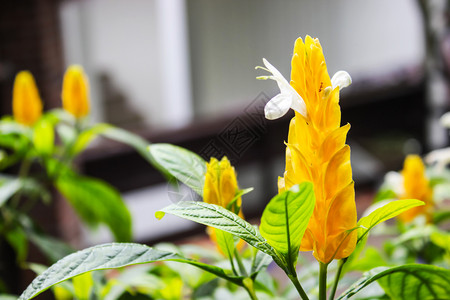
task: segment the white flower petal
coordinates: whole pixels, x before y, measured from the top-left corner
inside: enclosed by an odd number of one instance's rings
[[[440,119],[440,121],[441,125],[447,128],[450,128],[450,112],[448,112],[444,114]]]
[[[292,103],[292,99],[291,97],[287,97],[284,95],[280,93],[271,99],[266,105],[264,109],[266,119],[272,120],[277,119],[285,115],[290,108]]]
[[[292,88],[292,90],[296,93],[291,95],[292,97],[292,99],[291,108],[305,117],[307,116],[307,112],[306,105],[302,97]]]
[[[276,100],[268,109],[270,114],[266,113],[266,118],[273,120],[282,116],[286,113],[289,108],[285,111],[284,111],[286,103],[290,103],[290,107],[299,113],[306,117],[307,115],[306,105],[303,99],[276,68],[265,59],[263,58],[264,65],[272,74],[272,76],[267,76],[263,79],[272,79],[276,81],[281,93],[272,99],[271,102],[277,98]],[[286,100],[282,100],[288,102],[279,103],[280,99],[276,97],[280,97]],[[280,115],[280,111],[284,112]],[[269,114],[271,117],[267,117]]]
[[[341,90],[344,88],[349,86],[352,82],[352,80],[349,74],[345,71],[337,71],[333,76],[331,80],[332,86],[333,89],[335,89],[338,85],[340,90]]]

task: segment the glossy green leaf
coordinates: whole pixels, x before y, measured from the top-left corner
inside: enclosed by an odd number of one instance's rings
[[[198,194],[202,197],[203,193],[204,179],[206,171],[206,162],[198,155],[184,148],[169,144],[153,144],[148,147],[149,151],[157,164],[156,167],[164,173],[167,173],[194,190]]]
[[[271,256],[276,260],[279,258],[273,247],[267,243],[256,228],[235,214],[217,205],[194,201],[182,201],[164,208],[154,215],[159,219],[163,218],[164,213],[168,213],[174,215],[202,224],[210,226],[230,233],[242,239],[252,246]],[[278,259],[277,263],[283,264]]]
[[[52,122],[46,118],[41,118],[35,125],[33,128],[33,143],[36,150],[38,154],[43,155],[49,155],[53,152],[54,144],[54,128]]]
[[[102,223],[108,226],[114,235],[117,241],[131,241],[131,216],[120,194],[115,188],[103,181],[93,178],[73,174],[59,177],[56,182],[56,186],[58,189],[71,204],[80,217],[89,225],[95,225]]]
[[[52,266],[36,278],[33,281],[21,295],[19,300],[24,300],[33,298],[54,285],[82,274],[92,271],[106,269],[114,269],[132,265],[148,263],[159,261],[175,261],[190,264],[241,286],[243,277],[236,277],[228,275],[223,269],[185,258],[175,253],[155,249],[144,245],[129,243],[113,243],[96,246],[82,250],[65,257]]]
[[[358,242],[375,226],[389,219],[397,216],[403,212],[411,208],[424,205],[424,202],[419,200],[413,199],[406,199],[404,200],[398,200],[390,202],[383,206],[375,210],[367,216],[360,219],[357,224],[360,228],[358,230]]]
[[[315,204],[315,197],[312,183],[308,182],[304,182],[295,186],[289,190],[275,196],[267,205],[262,215],[260,228],[261,234],[273,248],[283,255],[292,272],[294,273],[301,241],[313,212]]]
[[[430,265],[410,264],[392,268],[379,267],[368,272],[364,273],[363,277],[354,284],[339,297],[338,300],[348,299],[376,280],[392,299],[405,300],[417,299],[418,300],[447,299],[450,294],[450,270]]]

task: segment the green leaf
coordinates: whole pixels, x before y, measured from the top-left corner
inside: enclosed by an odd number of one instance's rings
[[[271,256],[279,263],[281,263],[273,247],[267,243],[256,228],[235,214],[217,205],[194,201],[182,201],[164,208],[155,214],[158,219],[166,213],[174,215],[202,224],[216,228],[232,234],[242,239],[252,246]]]
[[[19,300],[31,299],[54,285],[77,276],[91,271],[107,269],[114,269],[132,265],[148,263],[159,261],[175,261],[190,264],[241,286],[243,278],[228,275],[223,269],[185,258],[175,253],[159,250],[143,245],[131,243],[114,243],[96,246],[82,250],[65,257],[52,266],[36,278],[33,281],[20,296]]]
[[[39,155],[49,155],[53,152],[54,142],[54,128],[52,122],[46,118],[41,118],[36,124],[33,128],[33,141],[34,147]]]
[[[204,179],[206,171],[206,162],[198,155],[184,148],[169,144],[153,144],[148,147],[148,149],[157,164],[156,166],[159,170],[175,178],[194,190],[198,194],[202,197],[203,193]]]
[[[295,273],[295,267],[297,260],[301,241],[313,212],[315,204],[315,197],[312,183],[308,182],[304,182],[295,186],[289,190],[275,196],[267,205],[262,215],[260,228],[261,234],[275,250],[282,254],[291,271]]]
[[[66,147],[70,146],[74,141],[76,137],[76,131],[74,127],[63,123],[62,124],[58,124],[56,127],[56,133],[57,131],[59,137],[62,142],[62,144]]]
[[[77,276],[72,279],[74,292],[76,299],[90,299],[90,296],[93,288],[94,282],[91,272],[88,272]]]
[[[0,134],[14,134],[23,135],[29,137],[31,136],[31,129],[28,127],[16,122],[12,120],[3,120],[1,121],[0,122]]]
[[[92,141],[94,139],[100,134],[105,131],[112,126],[108,124],[100,123],[82,131],[78,136],[72,148],[71,149],[71,156],[75,156],[81,152],[86,149],[86,148]]]
[[[272,258],[268,255],[262,252],[258,251],[257,251],[255,256],[252,262],[252,268],[251,266],[250,276],[254,279],[259,272],[264,269],[268,267],[268,265],[272,262]]]
[[[0,295],[0,300],[17,300],[17,296],[13,295],[3,294]]]
[[[28,252],[28,243],[26,234],[24,230],[19,226],[15,226],[14,228],[10,229],[5,233],[5,237],[8,242],[15,251],[16,255],[17,262],[21,263],[25,262]]]
[[[374,203],[385,200],[390,199],[394,199],[398,198],[397,194],[391,189],[380,189],[375,196],[373,201]]]
[[[413,199],[408,199],[404,200],[399,200],[390,202],[374,211],[367,216],[360,219],[357,224],[360,228],[358,230],[358,242],[375,226],[389,219],[397,216],[403,212],[411,208],[424,205],[424,202],[419,200]]]
[[[22,187],[22,183],[20,179],[16,178],[12,178],[2,177],[0,179],[0,207],[9,199]]]
[[[32,230],[28,230],[27,233],[29,240],[34,243],[51,262],[55,262],[63,257],[68,255],[73,252],[73,249],[68,245],[61,241],[49,236],[36,232]]]
[[[56,182],[56,186],[58,189],[71,204],[81,218],[89,225],[93,226],[102,223],[107,225],[114,235],[117,241],[127,241],[131,240],[132,231],[131,228],[131,216],[119,192],[112,186],[98,179],[71,174],[59,177]]]
[[[392,299],[404,300],[417,299],[423,300],[440,299],[447,299],[450,294],[450,270],[430,265],[411,264],[392,268],[379,267],[368,272],[364,273],[363,277],[354,284],[337,299],[339,300],[348,299],[376,280]]]
[[[138,153],[151,163],[154,164],[155,162],[152,156],[148,150],[149,142],[141,137],[135,134],[130,132],[123,129],[111,126],[105,128],[101,133],[101,135],[115,141],[120,142],[134,148]]]
[[[0,207],[6,203],[6,201],[19,191],[23,194],[41,197],[45,202],[50,198],[50,194],[48,190],[37,181],[31,178],[19,178],[11,176],[0,174]]]
[[[227,258],[231,258],[233,257],[234,247],[234,240],[233,235],[227,232],[220,230],[216,229],[212,229],[215,230],[216,240],[218,247]]]
[[[438,211],[434,213],[433,218],[433,224],[437,224],[436,225],[448,220],[450,220],[450,210],[446,210],[448,211]]]

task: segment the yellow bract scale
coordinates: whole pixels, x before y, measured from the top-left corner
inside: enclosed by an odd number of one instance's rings
[[[235,169],[230,163],[227,157],[224,156],[220,161],[215,158],[211,158],[210,162],[206,163],[207,169],[205,176],[205,182],[203,192],[203,198],[204,202],[221,206],[221,207],[229,209],[229,205],[233,200],[239,191]],[[214,228],[209,227],[207,231],[212,241],[216,242],[217,236]],[[236,247],[239,249],[243,248],[244,243],[241,239]],[[236,201],[236,206],[240,208],[241,204],[241,196]],[[239,209],[238,215],[242,218],[244,218],[242,211]]]
[[[425,166],[421,158],[417,155],[408,155],[405,160],[403,169],[401,173],[403,177],[404,189],[404,194],[399,196],[402,199],[418,199],[424,201],[426,205],[415,207],[406,211],[399,215],[399,218],[404,222],[410,222],[419,215],[425,215],[429,223],[431,220],[431,213],[433,208],[432,191],[425,173]]]
[[[12,100],[13,112],[14,118],[17,122],[27,126],[31,126],[41,117],[42,113],[42,102],[34,79],[32,74],[28,71],[20,71],[16,76],[13,88],[13,102]]]
[[[291,85],[303,99],[306,105],[306,116],[296,112],[290,123],[286,154],[286,166],[284,177],[278,180],[279,192],[285,191],[294,185],[307,181],[313,182],[316,199],[316,205],[301,244],[300,251],[314,251],[315,258],[323,263],[327,263],[334,259],[347,258],[354,250],[356,243],[356,231],[350,232],[356,225],[357,218],[356,211],[354,186],[350,161],[350,148],[345,143],[350,124],[340,127],[341,115],[339,103],[339,86],[333,89],[322,50],[319,40],[307,36],[305,42],[300,38],[296,41],[292,60]]]
[[[234,198],[238,190],[238,185],[234,168],[231,165],[227,157],[223,157],[221,161],[219,161],[215,158],[211,158],[210,162],[207,164],[207,168],[203,193],[204,198],[204,202],[217,205],[226,208]],[[240,197],[237,201],[237,205],[241,206],[241,200]]]
[[[86,116],[89,112],[89,88],[87,76],[85,74],[82,67],[77,65],[72,65],[67,69],[63,79],[62,96],[63,108],[77,118],[81,118]]]

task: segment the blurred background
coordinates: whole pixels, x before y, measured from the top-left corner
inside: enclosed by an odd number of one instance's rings
[[[429,150],[447,145],[447,133],[439,124],[439,117],[448,110],[450,46],[447,1],[405,0],[278,1],[236,0],[40,0],[2,1],[0,8],[0,115],[11,115],[11,91],[15,73],[26,68],[35,75],[46,109],[60,107],[60,93],[64,69],[71,64],[82,64],[88,74],[91,87],[92,122],[108,122],[139,134],[152,142],[168,142],[183,146],[200,154],[203,158],[228,156],[237,169],[241,188],[254,186],[255,190],[244,198],[244,214],[250,218],[258,217],[267,202],[277,192],[276,179],[284,170],[284,147],[291,115],[276,121],[268,121],[263,118],[263,104],[279,92],[275,82],[255,80],[265,72],[255,69],[266,57],[286,78],[290,78],[290,61],[295,40],[308,34],[319,38],[324,50],[330,76],[339,70],[349,71],[354,83],[341,93],[342,122],[353,125],[349,133],[359,210],[365,207],[386,171],[400,169],[405,155],[409,153],[425,154]],[[163,240],[175,240],[203,230],[192,223],[168,216],[158,222],[153,216],[156,210],[189,195],[171,188],[158,173],[136,153],[127,147],[106,141],[98,141],[78,162],[80,169],[88,175],[100,177],[117,187],[123,194],[133,216],[135,240],[151,244]],[[111,240],[105,230],[92,234],[78,227],[78,223],[65,202],[55,203],[52,217],[43,217],[49,225],[57,228],[60,236],[81,247]]]

